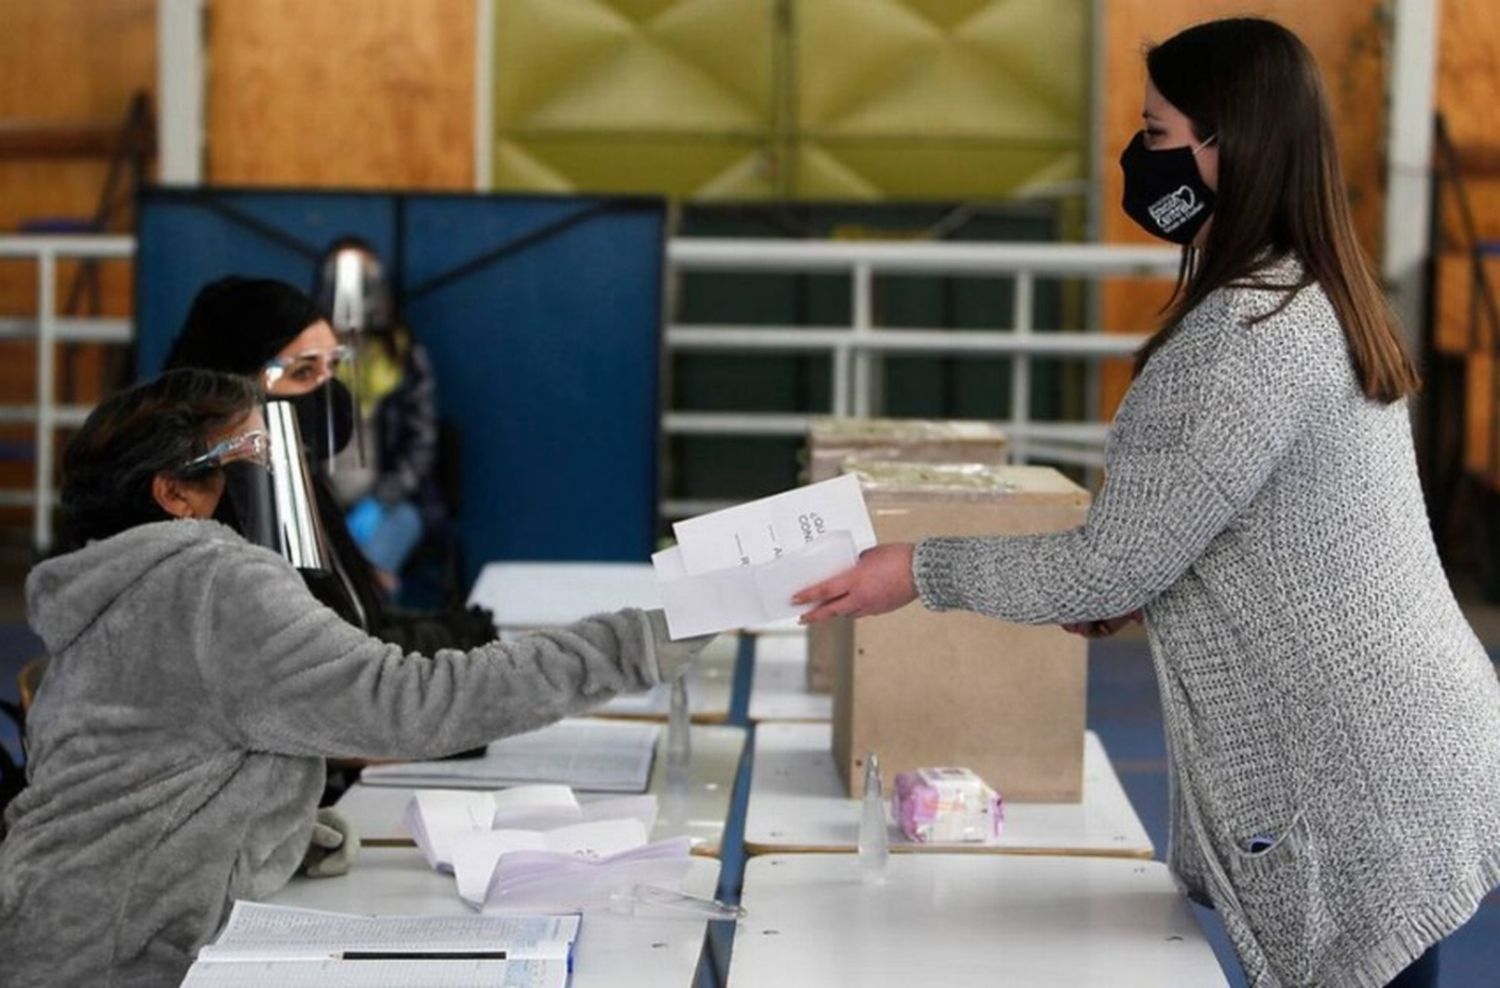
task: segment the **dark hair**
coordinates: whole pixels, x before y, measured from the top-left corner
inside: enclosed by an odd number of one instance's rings
[[[292,340],[325,316],[312,299],[292,285],[274,280],[229,276],[208,284],[198,292],[166,363],[168,368],[193,367],[253,377]]]
[[[152,496],[152,481],[158,472],[172,473],[207,449],[207,436],[250,411],[262,397],[250,378],[195,369],[170,370],[152,381],[113,394],[96,407],[66,447],[63,458],[61,550],[80,548],[90,540],[106,538],[134,526],[169,517]]]
[[[1374,270],[1356,240],[1325,91],[1313,56],[1295,34],[1275,22],[1258,18],[1233,18],[1198,24],[1149,49],[1145,61],[1150,79],[1162,96],[1190,119],[1197,141],[1214,137],[1218,152],[1218,184],[1214,216],[1198,263],[1188,263],[1188,254],[1164,324],[1137,355],[1137,373],[1173,333],[1183,317],[1215,290],[1251,279],[1266,255],[1294,255],[1305,268],[1301,281],[1284,287],[1283,308],[1303,287],[1316,282],[1329,298],[1344,330],[1353,367],[1367,397],[1389,403],[1414,392],[1420,384]]]

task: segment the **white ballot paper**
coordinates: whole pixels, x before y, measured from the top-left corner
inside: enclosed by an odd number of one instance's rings
[[[514,850],[500,856],[483,897],[484,913],[580,912],[612,908],[615,897],[628,894],[637,884],[672,889],[678,888],[691,865],[691,839],[678,837],[625,849],[599,858],[549,851]]]
[[[798,591],[853,567],[859,556],[849,532],[837,531],[783,553],[775,560],[694,575],[687,570],[680,546],[658,552],[652,557],[660,587],[669,633],[675,639],[761,625],[802,614],[811,607],[792,605],[791,598]]]
[[[534,731],[490,743],[483,757],[369,766],[363,770],[360,780],[369,785],[490,789],[533,783],[561,783],[579,790],[599,792],[643,792],[647,787],[659,732],[657,724],[572,718]]]
[[[508,988],[562,988],[567,982],[570,956],[578,934],[579,916],[364,916],[266,905],[237,901],[228,923],[213,944],[203,947],[183,984],[192,988],[275,985],[285,986],[432,986],[438,988],[499,985]]]
[[[846,475],[676,523],[673,528],[679,544],[652,557],[671,636],[675,639],[745,627],[762,626],[805,613],[810,607],[791,605],[791,597],[800,590],[854,566],[859,554],[877,543],[858,478]]]
[[[454,871],[453,843],[461,835],[498,831],[550,831],[587,822],[628,819],[639,822],[647,835],[655,825],[658,809],[655,795],[616,797],[581,804],[568,786],[534,785],[493,792],[428,789],[416,790],[404,816],[405,827],[432,868],[443,873]]]
[[[846,475],[675,523],[674,527],[684,572],[694,577],[734,567],[770,563],[835,532],[847,532],[857,554],[876,545],[876,539],[857,476]]]
[[[638,819],[610,819],[578,824],[545,831],[504,829],[455,835],[452,841],[453,869],[460,898],[477,906],[484,902],[500,864],[515,852],[545,852],[561,863],[569,858],[596,862],[646,845],[648,831]]]

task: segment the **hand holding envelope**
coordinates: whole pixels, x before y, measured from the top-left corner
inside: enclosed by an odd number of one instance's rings
[[[913,567],[914,545],[906,542],[878,546],[862,554],[855,567],[822,582],[802,589],[791,599],[794,605],[803,606],[802,623],[810,624],[836,617],[859,617],[876,616],[902,607],[917,598]]]
[[[797,592],[854,568],[860,552],[875,546],[875,536],[857,478],[844,476],[678,523],[674,526],[679,545],[655,554],[653,561],[672,638],[677,638],[763,624],[796,616],[810,608],[792,603]]]

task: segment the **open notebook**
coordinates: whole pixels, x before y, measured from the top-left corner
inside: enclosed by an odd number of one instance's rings
[[[579,916],[364,916],[266,905],[239,901],[215,943],[203,947],[183,984],[184,988],[207,988],[332,986],[340,988],[564,988],[580,923]]]
[[[583,719],[568,719],[542,729],[492,742],[482,758],[400,763],[366,767],[360,779],[368,785],[493,789],[532,783],[559,783],[582,791],[642,793],[648,786],[659,730],[657,724]]]

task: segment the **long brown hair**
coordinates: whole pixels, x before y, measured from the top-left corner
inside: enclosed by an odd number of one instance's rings
[[[1137,355],[1136,373],[1172,335],[1184,317],[1214,291],[1251,278],[1269,255],[1293,255],[1303,264],[1303,279],[1284,288],[1283,308],[1303,287],[1316,282],[1329,297],[1346,336],[1350,358],[1365,395],[1374,400],[1391,403],[1415,391],[1420,384],[1372,265],[1356,241],[1326,95],[1314,58],[1297,36],[1275,22],[1258,18],[1231,18],[1196,25],[1147,50],[1147,73],[1162,96],[1189,118],[1198,141],[1214,136],[1219,161],[1215,213],[1203,248],[1196,258],[1185,251],[1183,268],[1163,325]]]

